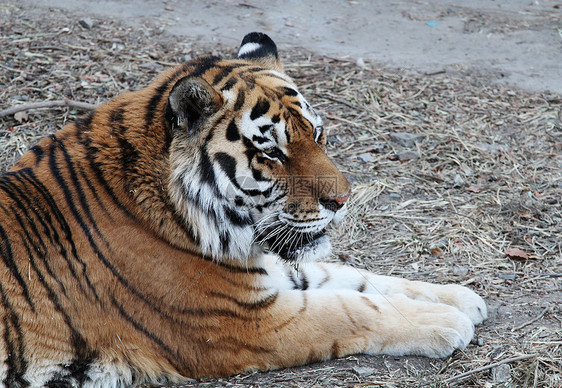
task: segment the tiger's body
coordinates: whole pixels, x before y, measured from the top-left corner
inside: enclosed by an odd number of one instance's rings
[[[323,230],[344,215],[350,185],[324,153],[325,136],[320,119],[282,70],[274,43],[264,34],[252,33],[245,37],[236,60],[202,57],[166,72],[145,89],[120,95],[31,148],[9,172],[0,177],[0,385],[7,387],[126,387],[145,382],[181,382],[184,377],[225,376],[240,372],[292,366],[357,353],[443,357],[469,344],[476,324],[486,318],[486,307],[482,299],[466,288],[453,285],[436,285],[380,276],[335,264],[312,263],[330,253],[330,243]],[[292,264],[309,261],[296,271]]]

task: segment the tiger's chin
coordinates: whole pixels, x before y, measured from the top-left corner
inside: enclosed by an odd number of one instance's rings
[[[268,249],[269,252],[279,255],[282,260],[293,264],[297,263],[312,262],[326,258],[331,254],[332,246],[329,238],[323,231],[311,236],[307,237],[300,245],[294,246],[290,244],[278,247],[278,249],[273,243],[271,248]]]

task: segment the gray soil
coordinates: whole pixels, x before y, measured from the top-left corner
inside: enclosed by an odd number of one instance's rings
[[[466,73],[515,86],[530,91],[547,91],[562,93],[562,4],[556,0],[478,0],[468,1],[456,0],[412,1],[328,0],[312,1],[290,0],[283,1],[267,0],[186,1],[178,0],[113,0],[99,1],[77,0],[23,0],[24,4],[42,7],[58,7],[97,17],[115,18],[130,25],[139,26],[146,20],[159,24],[164,31],[187,38],[198,43],[236,46],[243,35],[251,31],[265,31],[285,50],[289,47],[302,47],[318,54],[338,57],[347,56],[355,60],[368,60],[393,67],[431,73],[444,71]]]

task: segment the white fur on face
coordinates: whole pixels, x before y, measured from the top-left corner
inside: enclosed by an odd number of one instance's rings
[[[219,150],[225,144],[222,138],[219,147],[210,142],[204,151],[186,144],[180,153],[184,155],[176,160],[173,166],[169,189],[171,196],[179,211],[187,221],[202,252],[218,260],[225,258],[246,261],[250,255],[260,251],[259,245],[263,242],[257,236],[264,231],[269,235],[278,231],[278,243],[282,244],[284,239],[296,245],[295,250],[302,260],[314,260],[330,255],[331,247],[328,237],[320,237],[308,244],[298,247],[305,234],[314,235],[322,232],[332,220],[342,218],[342,209],[336,213],[318,204],[316,213],[310,221],[298,220],[283,210],[287,195],[286,189],[280,185],[279,178],[268,176],[268,168],[254,167],[263,174],[264,180],[254,175],[241,142],[228,144],[229,149]],[[288,153],[287,126],[283,120],[274,121],[267,113],[251,119],[252,109],[248,109],[233,119],[240,136],[251,142],[264,158],[270,159],[273,164],[284,162],[266,152],[274,148],[287,157]],[[299,102],[303,117],[317,127],[321,127],[322,121],[298,91],[295,97]],[[236,93],[230,89],[222,92],[225,104],[232,107],[237,98]],[[212,175],[212,181],[201,176],[201,164],[204,158],[208,159],[208,174]],[[220,153],[226,154],[229,166],[225,166],[224,157],[221,165],[215,157]],[[234,218],[252,221],[241,223],[231,222]],[[281,73],[271,71],[277,77],[288,78]],[[243,46],[241,50],[251,50],[253,45]],[[288,81],[287,86],[296,91],[295,87]]]

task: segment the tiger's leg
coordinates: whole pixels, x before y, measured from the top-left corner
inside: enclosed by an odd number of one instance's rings
[[[474,326],[468,317],[452,306],[415,300],[399,294],[384,296],[362,293],[352,290],[309,289],[305,290],[278,290],[273,303],[259,313],[255,319],[238,327],[239,333],[238,340],[244,344],[238,348],[236,359],[239,363],[235,370],[270,369],[299,365],[357,353],[399,355],[421,355],[431,357],[446,357],[458,348],[464,348],[473,336]]]
[[[264,261],[265,267],[270,275],[269,280],[274,287],[281,289],[293,289],[354,290],[362,294],[377,295],[387,297],[394,295],[403,295],[411,299],[453,306],[468,316],[474,324],[478,324],[487,318],[487,308],[483,299],[467,287],[453,284],[443,285],[417,281],[412,281],[396,277],[376,275],[368,271],[354,268],[349,266],[330,263],[308,263],[300,265],[298,270],[279,261],[274,256],[265,256]]]

